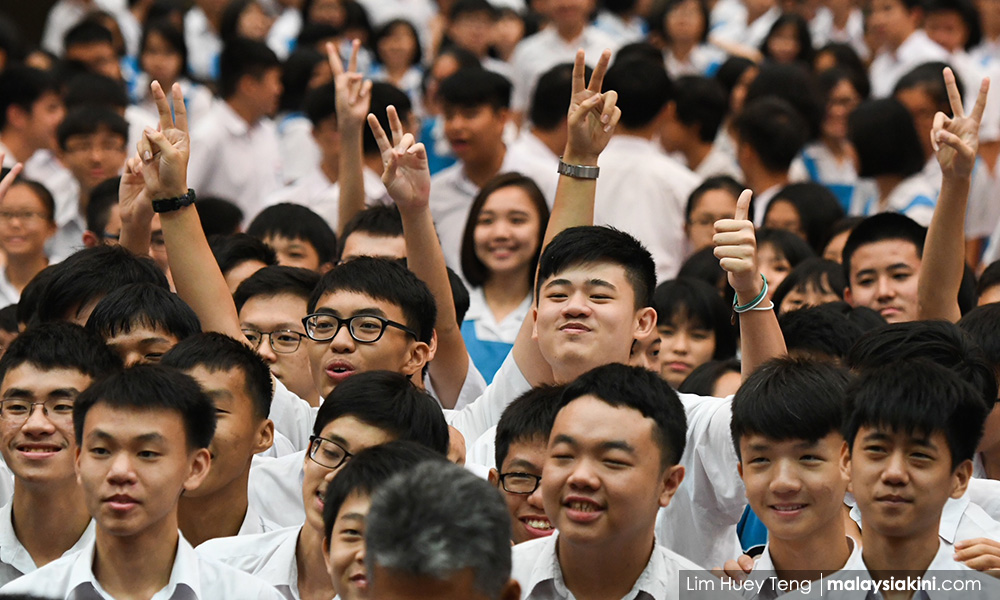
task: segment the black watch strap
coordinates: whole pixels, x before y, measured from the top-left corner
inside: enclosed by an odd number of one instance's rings
[[[153,200],[152,205],[153,211],[157,213],[172,212],[195,203],[196,199],[195,191],[189,188],[186,194],[177,197]]]

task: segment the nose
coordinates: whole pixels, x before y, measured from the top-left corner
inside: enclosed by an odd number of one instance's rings
[[[587,296],[583,291],[578,291],[570,294],[563,308],[563,316],[589,316],[591,312],[590,306],[587,301]]]
[[[544,510],[542,496],[541,482],[539,482],[539,486],[528,496],[527,501],[528,505],[539,510]]]
[[[22,427],[22,431],[38,434],[45,434],[55,432],[55,426],[46,413],[43,405],[36,404],[32,406],[28,417]]]
[[[801,482],[794,469],[786,460],[779,460],[775,466],[776,473],[771,482],[771,492],[778,494],[787,494],[797,492],[801,487]]]
[[[686,355],[689,350],[690,340],[688,334],[683,331],[679,331],[671,338],[670,343],[671,350],[676,354]]]
[[[257,353],[267,362],[271,364],[277,362],[278,358],[271,345],[272,337],[271,339],[271,334],[264,334],[257,349]]]
[[[334,337],[329,341],[330,347],[335,353],[345,353],[353,351],[355,348],[355,340],[351,337],[348,323],[343,323],[339,328]]]
[[[141,352],[135,351],[126,351],[123,357],[124,362],[126,367],[130,367],[134,366],[143,362],[143,356]]]
[[[906,458],[903,452],[899,451],[893,451],[886,460],[882,475],[882,481],[889,485],[905,485],[908,481],[908,473],[906,467]]]
[[[584,459],[577,461],[567,480],[567,482],[572,489],[577,489],[596,490],[600,488],[600,481],[591,465],[589,460]]]
[[[878,277],[877,288],[877,293],[879,298],[891,298],[895,296],[895,289],[889,277],[885,276]]]
[[[131,483],[134,479],[134,471],[132,467],[132,462],[127,452],[119,452],[112,458],[108,474],[108,481],[117,484]]]

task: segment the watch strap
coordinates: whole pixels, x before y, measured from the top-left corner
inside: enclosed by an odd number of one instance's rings
[[[598,179],[600,168],[597,166],[576,165],[565,163],[560,158],[557,170],[558,174],[580,179]]]

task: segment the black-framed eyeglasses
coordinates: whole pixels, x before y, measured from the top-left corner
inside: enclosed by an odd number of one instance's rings
[[[302,320],[307,335],[312,341],[325,342],[333,340],[346,323],[350,335],[357,343],[376,343],[383,335],[387,326],[391,326],[399,329],[417,339],[417,334],[403,324],[373,315],[357,315],[346,318],[341,318],[329,313],[313,313]]]
[[[36,405],[43,407],[43,414],[51,420],[66,423],[72,423],[74,398],[54,398],[41,402],[33,402],[26,399],[15,398],[0,401],[0,418],[13,423],[23,423],[30,417]]]
[[[522,494],[526,495],[534,493],[540,484],[541,476],[526,473],[514,472],[499,475],[500,482],[503,488],[506,492],[514,494]]]
[[[243,334],[256,351],[259,348],[265,336],[268,338],[270,346],[275,353],[292,353],[298,350],[302,338],[305,334],[291,330],[277,330],[268,332],[264,332],[251,328],[242,328]]]
[[[346,461],[353,457],[353,454],[349,452],[337,443],[328,439],[312,435],[310,438],[310,444],[308,454],[309,458],[321,466],[331,469],[336,469],[343,465]]]

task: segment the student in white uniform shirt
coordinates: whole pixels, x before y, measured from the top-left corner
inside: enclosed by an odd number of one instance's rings
[[[687,75],[704,76],[714,72],[717,67],[725,60],[726,56],[722,50],[708,43],[710,27],[714,37],[718,31],[710,24],[711,20],[708,5],[701,0],[672,0],[664,4],[660,11],[654,12],[651,16],[650,30],[652,34],[662,36],[666,44],[664,51],[666,68],[672,79]],[[739,8],[743,10],[737,20],[741,22],[745,14],[745,8],[740,3]],[[724,0],[715,3],[713,10],[724,7]]]
[[[94,335],[75,325],[58,322],[32,327],[11,344],[0,361],[0,445],[4,463],[14,475],[14,495],[0,511],[0,585],[7,583],[85,545],[93,539],[93,526],[72,466],[76,444],[73,432],[72,409],[75,398],[95,381],[121,368],[121,361]],[[33,403],[44,404],[37,411]]]
[[[98,382],[78,397],[74,406],[74,428],[80,444],[76,466],[85,506],[96,521],[95,538],[76,552],[4,586],[3,594],[24,593],[67,599],[81,597],[109,599],[158,594],[163,598],[237,598],[278,600],[282,596],[266,582],[219,563],[201,559],[178,531],[177,500],[186,490],[196,488],[208,474],[212,458],[208,449],[216,425],[215,408],[193,378],[166,366],[137,366]]]
[[[224,0],[196,0],[195,4],[184,16],[184,32],[189,54],[188,59],[189,66],[193,75],[198,78],[211,80],[217,78],[219,74],[219,55],[222,49],[222,43],[219,33],[223,11],[228,3]]]
[[[724,175],[740,179],[742,175],[736,162],[714,148],[714,142],[728,109],[728,104],[723,87],[714,79],[698,76],[683,76],[674,81],[674,97],[667,107],[667,113],[659,134],[660,144],[668,154],[679,154],[683,156],[687,167],[697,175],[705,178]]]
[[[869,69],[869,75],[872,86],[872,97],[883,98],[890,95],[897,81],[912,68],[924,62],[947,60],[948,52],[929,38],[922,28],[923,10],[918,0],[874,0],[871,6],[871,12],[868,18],[868,25],[879,39],[884,40],[884,45],[878,49]]]
[[[25,178],[14,180],[18,172],[12,171],[0,184],[0,248],[6,257],[6,264],[0,276],[0,303],[8,305],[17,303],[24,288],[36,275],[48,266],[49,261],[45,251],[45,243],[57,232],[54,219],[55,203],[51,194],[42,184]]]
[[[199,547],[199,553],[264,578],[280,590],[286,599],[330,598],[333,594],[330,578],[324,564],[324,502],[328,487],[343,465],[361,450],[399,439],[414,441],[444,456],[448,447],[448,432],[439,408],[427,394],[417,389],[402,375],[382,371],[360,374],[351,378],[335,390],[319,410],[308,451],[298,455],[303,472],[297,511],[301,515],[304,506],[304,524],[254,536],[213,540]]]
[[[820,48],[831,43],[840,43],[849,45],[858,55],[863,60],[870,56],[870,51],[866,44],[864,34],[864,16],[860,7],[852,0],[829,0],[817,9],[815,14],[810,23],[810,29],[814,48]]]
[[[58,147],[56,129],[66,114],[60,94],[59,83],[51,73],[21,65],[9,65],[0,75],[0,149],[4,154],[2,166],[9,169],[19,162],[26,164],[26,177],[48,182],[55,172],[65,171],[52,154]]]

